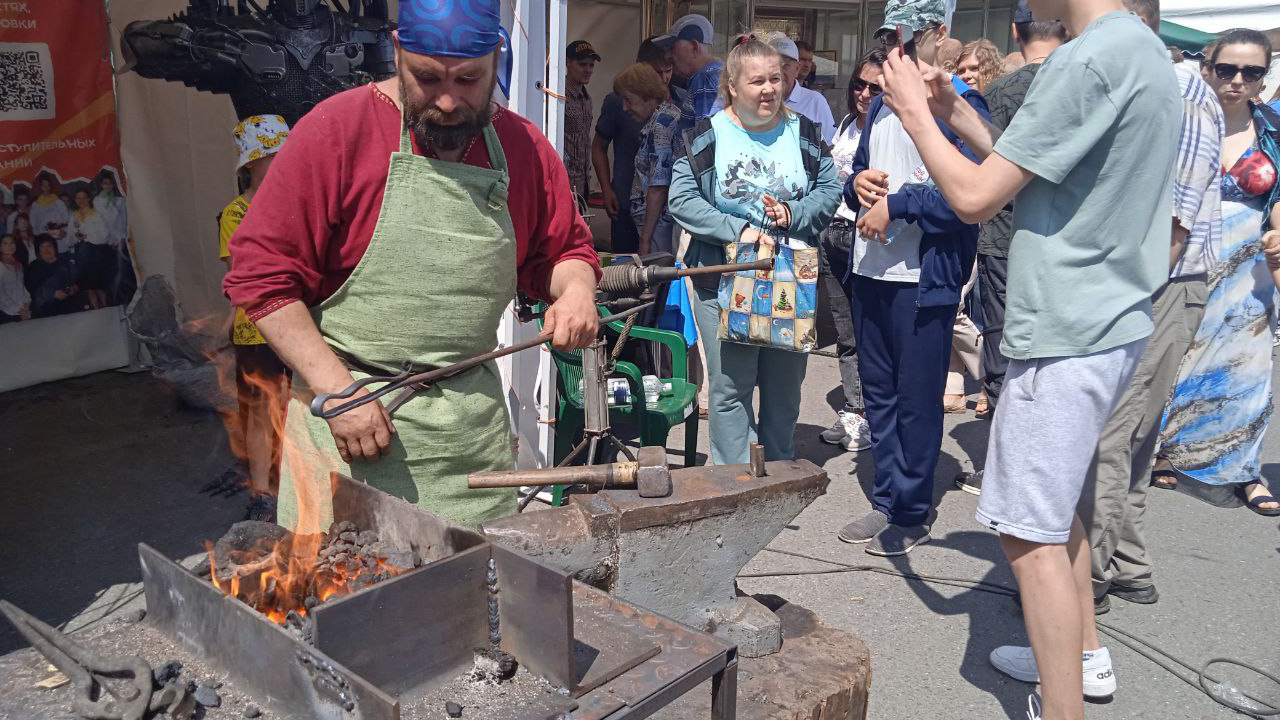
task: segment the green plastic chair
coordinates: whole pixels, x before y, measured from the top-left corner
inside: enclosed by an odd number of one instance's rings
[[[671,428],[681,424],[685,424],[684,459],[686,468],[696,464],[699,415],[697,407],[697,386],[688,380],[685,337],[676,332],[634,325],[629,332],[628,339],[657,342],[669,349],[672,360],[672,377],[659,379],[663,384],[670,383],[671,391],[664,390],[658,402],[651,406],[645,402],[642,374],[636,364],[619,360],[611,377],[626,377],[632,399],[629,404],[609,406],[610,426],[622,424],[638,427],[641,444],[665,446]],[[585,420],[581,389],[582,373],[582,354],[580,350],[564,352],[549,346],[559,377],[557,388],[557,410],[555,428],[555,460],[558,464],[573,450],[576,435],[582,430]],[[560,505],[563,499],[563,487],[554,487],[552,505]],[[620,333],[625,323],[620,321],[609,324],[610,329]],[[605,308],[597,308],[602,317],[610,314]]]

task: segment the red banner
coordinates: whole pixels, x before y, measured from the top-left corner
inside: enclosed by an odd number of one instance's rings
[[[0,238],[0,323],[22,321],[127,303],[135,285],[128,245],[129,237],[115,113],[115,101],[105,4],[100,0],[0,0],[0,222],[0,230],[10,239]],[[25,290],[25,308],[19,304]]]

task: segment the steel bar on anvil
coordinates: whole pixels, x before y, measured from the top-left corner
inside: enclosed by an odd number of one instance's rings
[[[315,647],[387,692],[399,695],[451,679],[472,665],[474,648],[487,646],[488,629],[485,576],[491,546],[479,546],[315,607],[312,612]]]
[[[397,700],[316,649],[307,646],[283,628],[267,620],[256,611],[226,594],[144,544],[138,545],[148,611],[147,620],[187,650],[218,663],[237,681],[280,716],[300,720],[399,720],[400,714]]]

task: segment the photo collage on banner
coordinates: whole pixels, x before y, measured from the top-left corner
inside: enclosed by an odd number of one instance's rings
[[[126,184],[121,168],[105,6],[90,0],[83,2],[0,3],[0,338],[5,325],[127,304],[137,287],[125,200]]]

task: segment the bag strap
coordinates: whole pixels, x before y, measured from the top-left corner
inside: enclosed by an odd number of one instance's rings
[[[698,119],[692,128],[685,131],[684,136],[686,153],[693,148],[697,140],[706,136],[707,140],[705,145],[689,156],[690,166],[695,178],[700,180],[705,173],[713,169],[715,165],[715,136],[710,117],[704,117]]]
[[[820,155],[824,147],[824,142],[818,125],[803,115],[797,114],[800,124],[800,137],[807,146],[802,148],[802,158],[803,166],[811,187],[815,184],[818,175]]]

